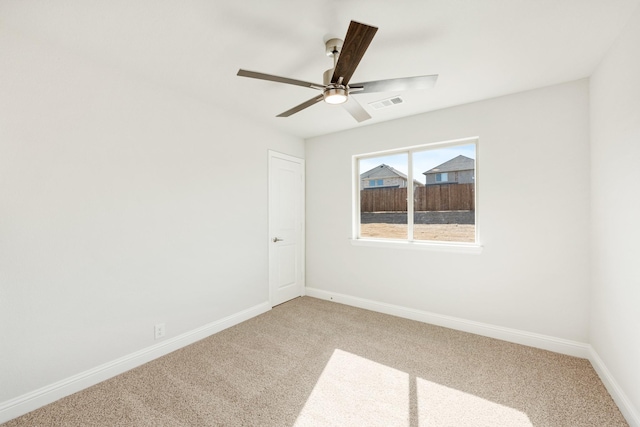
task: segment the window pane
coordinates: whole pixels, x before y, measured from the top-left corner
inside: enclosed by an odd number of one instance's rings
[[[414,200],[414,240],[446,241],[451,242],[475,242],[475,144],[459,145],[421,151],[413,154]]]
[[[405,153],[371,158],[359,159],[358,163],[360,176],[360,237],[394,239],[407,239],[407,190],[406,186],[408,167],[408,155]]]

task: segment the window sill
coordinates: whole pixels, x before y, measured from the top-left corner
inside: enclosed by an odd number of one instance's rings
[[[437,242],[393,240],[381,239],[367,239],[350,239],[353,246],[362,246],[397,249],[426,250],[444,252],[479,254],[482,253],[483,246],[476,243]]]

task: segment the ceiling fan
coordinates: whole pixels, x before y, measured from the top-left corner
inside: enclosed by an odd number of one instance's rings
[[[321,91],[322,93],[278,115],[277,117],[288,117],[323,100],[329,104],[343,104],[346,110],[359,122],[370,119],[370,115],[351,95],[379,92],[424,89],[433,87],[439,75],[428,75],[372,81],[361,83],[349,84],[350,80],[378,29],[379,28],[356,22],[351,21],[344,41],[336,38],[325,41],[327,56],[332,56],[334,61],[334,67],[324,72],[323,84],[319,84],[283,77],[240,69],[237,74],[239,76],[271,81],[305,87]]]

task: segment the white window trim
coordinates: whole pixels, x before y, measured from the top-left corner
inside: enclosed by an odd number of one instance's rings
[[[416,250],[426,250],[448,252],[478,254],[482,252],[483,246],[479,244],[475,243],[447,242],[431,241],[416,241],[388,239],[359,238],[357,239],[350,239],[352,246],[359,246],[385,248]]]
[[[471,253],[481,253],[483,246],[480,242],[479,199],[480,190],[479,185],[479,152],[480,148],[479,137],[472,137],[407,147],[352,156],[353,185],[352,202],[352,229],[351,244],[355,246],[363,246],[400,249],[427,250],[432,250],[444,252]],[[449,146],[463,145],[471,143],[475,144],[476,152],[474,182],[475,180],[475,242],[471,243],[463,242],[447,242],[401,239],[380,239],[360,237],[360,199],[361,183],[358,164],[359,159],[378,157],[382,155],[402,154],[406,153],[408,157],[408,177],[407,182],[413,182],[413,172],[412,157],[415,152],[423,151],[427,148],[441,148]],[[408,212],[413,212],[414,187],[407,185],[407,206]],[[407,216],[408,235],[413,236],[413,215]]]

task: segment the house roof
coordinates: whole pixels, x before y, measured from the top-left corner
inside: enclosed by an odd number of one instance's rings
[[[475,160],[462,155],[458,155],[458,156],[431,169],[422,173],[425,174],[447,172],[459,171],[464,170],[470,170],[475,169]]]
[[[370,170],[365,172],[360,175],[361,179],[372,178],[393,177],[397,176],[403,178],[404,180],[408,179],[406,175],[392,167],[385,164],[382,164]]]

